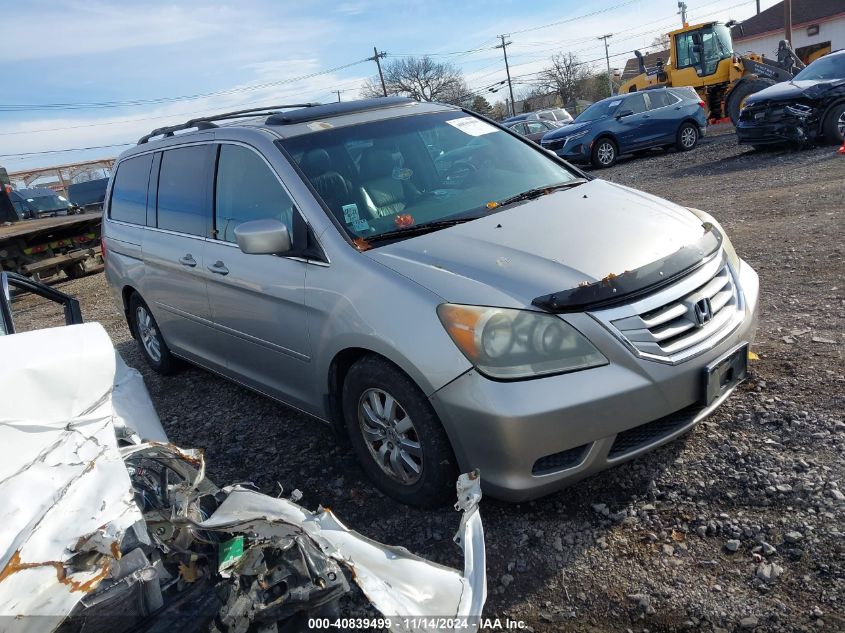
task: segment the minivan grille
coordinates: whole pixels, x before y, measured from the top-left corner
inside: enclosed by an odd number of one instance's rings
[[[729,267],[724,264],[714,276],[690,293],[644,312],[614,320],[610,322],[626,340],[641,353],[661,357],[673,357],[725,331],[733,324],[740,308],[737,289]]]

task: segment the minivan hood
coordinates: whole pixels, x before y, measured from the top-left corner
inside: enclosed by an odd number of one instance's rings
[[[535,297],[601,280],[611,273],[617,275],[656,261],[701,238],[704,230],[699,219],[682,207],[648,194],[600,179],[573,188],[559,191],[477,220],[366,251],[367,256],[420,284],[449,302],[510,307],[527,307]]]

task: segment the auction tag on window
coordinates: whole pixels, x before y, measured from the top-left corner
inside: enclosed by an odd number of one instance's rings
[[[361,232],[368,231],[370,227],[366,219],[360,219],[353,222],[352,226],[353,230],[357,232]]]
[[[621,102],[621,100],[614,100],[608,104],[608,107],[612,107],[620,104]]]
[[[484,121],[471,116],[468,116],[446,121],[446,123],[467,134],[473,136],[479,136],[497,131],[496,127]]]
[[[347,224],[352,224],[359,220],[359,214],[357,206],[354,202],[350,204],[344,205],[343,204],[342,209],[344,217],[344,222]]]

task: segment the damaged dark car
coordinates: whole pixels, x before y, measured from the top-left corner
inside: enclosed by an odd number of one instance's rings
[[[845,137],[845,50],[832,53],[816,60],[796,75],[792,81],[777,84],[749,96],[741,112],[737,128],[739,144],[751,144],[756,148],[785,144],[807,145],[820,142],[842,144]]]

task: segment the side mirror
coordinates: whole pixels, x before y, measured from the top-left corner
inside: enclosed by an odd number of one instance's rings
[[[618,113],[617,112],[616,118],[618,119],[629,116],[633,114],[634,114],[632,110],[628,109],[629,110],[623,110]]]
[[[282,254],[290,251],[292,247],[290,234],[287,226],[279,220],[271,219],[248,221],[237,226],[234,231],[238,246],[244,254]]]

